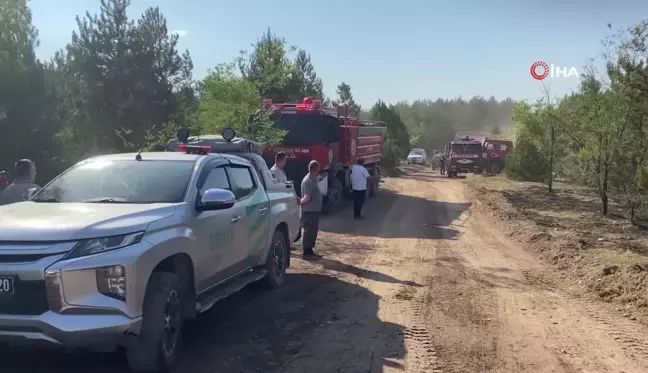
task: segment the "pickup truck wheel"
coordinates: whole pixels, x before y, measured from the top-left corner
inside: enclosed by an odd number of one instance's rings
[[[141,372],[160,371],[166,371],[171,369],[175,363],[180,343],[183,326],[183,320],[179,277],[175,274],[164,272],[154,272],[149,281],[144,300],[142,325],[139,337],[132,344],[127,347],[126,352],[129,366],[132,370]]]
[[[284,233],[276,229],[273,236],[271,245],[266,262],[266,268],[268,272],[262,281],[262,285],[267,289],[276,289],[282,286],[285,281],[286,272],[288,265],[288,261],[290,253],[286,238]]]

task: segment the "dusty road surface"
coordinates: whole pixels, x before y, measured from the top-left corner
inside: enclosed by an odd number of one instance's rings
[[[369,200],[366,210],[367,220],[354,221],[350,209],[323,218],[318,248],[326,259],[315,263],[305,262],[295,256],[286,287],[274,292],[244,291],[218,304],[216,308],[190,324],[185,335],[183,358],[177,371],[201,373],[270,372],[302,373],[451,372],[534,372],[577,372],[648,373],[648,333],[644,327],[623,317],[605,305],[580,297],[547,280],[552,278],[551,271],[520,247],[507,241],[488,220],[472,210],[461,180],[442,177],[424,168],[412,168],[407,176],[386,180],[377,198]],[[0,352],[0,373],[55,372],[125,372],[127,367],[121,354],[62,353],[58,351],[2,348]]]

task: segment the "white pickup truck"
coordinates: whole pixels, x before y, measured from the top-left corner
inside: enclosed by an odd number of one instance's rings
[[[98,156],[78,163],[47,184],[28,201],[0,207],[0,341],[12,344],[41,344],[107,350],[124,345],[131,369],[142,371],[169,370],[175,363],[184,320],[195,317],[221,299],[256,281],[271,289],[282,286],[290,260],[289,247],[300,234],[298,199],[291,183],[278,183],[258,153],[260,145],[244,139],[235,139],[231,130],[223,137],[207,136],[193,143],[186,132],[179,131],[180,139],[169,143],[168,151]]]

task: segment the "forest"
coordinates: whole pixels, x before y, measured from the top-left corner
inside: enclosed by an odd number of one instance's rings
[[[508,175],[514,179],[547,183],[548,192],[553,192],[554,180],[560,179],[569,183],[591,187],[596,190],[600,201],[600,213],[608,215],[611,198],[625,207],[627,215],[634,224],[639,212],[646,207],[646,195],[648,191],[648,98],[648,20],[638,24],[616,30],[608,23],[609,35],[604,41],[601,53],[582,75],[579,88],[572,93],[560,98],[553,97],[549,89],[545,89],[545,97],[532,104],[524,103],[517,106],[512,114],[515,122],[516,150],[507,167]],[[595,65],[602,65],[603,69],[597,69]]]
[[[37,59],[36,50],[39,44],[38,30],[32,23],[28,0],[0,0],[0,127],[3,131],[0,141],[0,169],[12,172],[13,162],[26,157],[37,163],[38,181],[41,185],[78,161],[97,154],[155,149],[173,137],[177,128],[185,126],[201,133],[219,133],[226,126],[234,127],[240,135],[270,144],[281,143],[282,135],[263,116],[250,127],[248,118],[259,110],[262,97],[276,102],[297,101],[307,96],[321,97],[330,105],[345,103],[364,119],[384,120],[389,125],[384,166],[396,165],[408,152],[411,146],[438,150],[458,131],[472,129],[500,132],[512,127],[511,113],[517,103],[510,99],[501,101],[479,97],[425,100],[389,104],[379,100],[370,108],[361,108],[352,93],[351,86],[344,82],[325,82],[336,86],[336,97],[324,97],[324,81],[319,77],[309,53],[268,29],[247,50],[227,61],[216,61],[204,79],[195,80],[190,52],[178,50],[178,36],[168,29],[166,19],[158,7],[150,7],[135,20],[127,16],[130,0],[101,0],[100,14],[90,14],[79,8],[76,30],[70,30],[70,41],[48,60]]]

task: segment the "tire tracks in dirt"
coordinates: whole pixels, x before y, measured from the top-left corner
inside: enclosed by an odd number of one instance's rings
[[[335,256],[335,260],[359,266],[363,272],[357,273],[355,279],[342,275],[345,281],[351,281],[380,298],[377,310],[371,305],[351,299],[339,305],[339,312],[346,315],[357,327],[344,330],[328,329],[311,344],[304,358],[291,361],[282,371],[294,373],[310,371],[315,372],[388,372],[405,371],[413,373],[440,372],[432,340],[424,318],[423,294],[421,285],[433,263],[435,251],[427,242],[430,238],[421,223],[424,219],[425,210],[419,205],[424,201],[413,192],[417,190],[416,181],[392,179],[392,192],[399,193],[390,209],[380,214],[380,198],[370,201],[366,208],[367,221],[349,222],[337,227],[324,227],[323,242],[345,242],[370,244],[371,250],[359,254],[350,252]],[[325,258],[323,268],[335,269]],[[371,324],[364,322],[372,317],[380,321]],[[340,341],[339,335],[345,335],[344,341]]]
[[[648,371],[648,359],[645,346],[646,328],[610,311],[608,306],[571,293],[553,281],[545,281],[554,277],[551,269],[518,244],[508,241],[488,218],[478,213],[464,215],[450,226],[459,231],[457,239],[451,240],[449,247],[439,247],[434,273],[427,289],[429,310],[427,318],[430,326],[440,331],[434,335],[437,349],[446,372],[611,372],[639,373]],[[461,180],[452,180],[441,183],[428,182],[428,186],[439,200],[450,202],[468,201]],[[421,172],[417,177],[430,179],[428,172]]]

